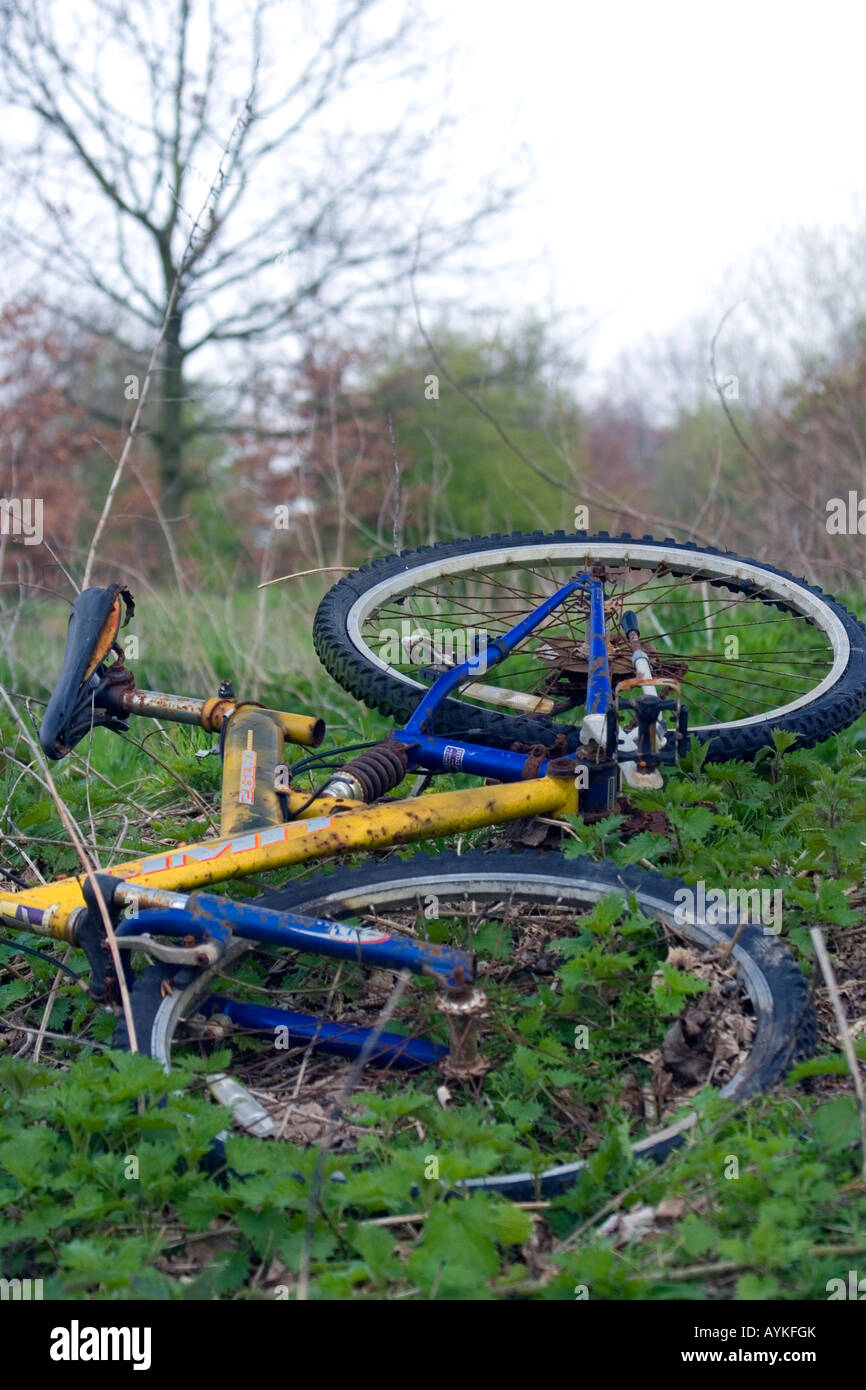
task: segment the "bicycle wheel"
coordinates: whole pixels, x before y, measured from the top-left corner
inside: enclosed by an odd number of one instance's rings
[[[612,683],[633,675],[627,639],[620,625],[623,611],[634,610],[656,675],[680,679],[693,734],[708,747],[709,760],[751,759],[779,728],[796,733],[798,747],[809,747],[848,726],[866,709],[866,629],[831,596],[775,567],[707,547],[642,537],[535,532],[447,542],[378,560],[341,580],[323,597],[314,624],[314,644],[326,669],[348,692],[404,723],[437,671],[472,656],[474,638],[495,639],[573,575],[603,562]],[[587,680],[586,612],[584,596],[575,594],[497,667],[439,706],[433,731],[502,747],[518,742],[576,749]]]
[[[541,1007],[546,1028],[552,1027],[577,1058],[573,1016],[559,1007],[555,990],[548,989],[542,1006],[534,994],[539,976],[557,979],[549,956],[556,958],[558,941],[573,941],[584,920],[601,900],[622,892],[624,916],[636,907],[638,951],[648,950],[656,964],[666,940],[660,921],[674,923],[680,883],[657,874],[577,857],[477,851],[461,856],[394,858],[270,890],[258,900],[276,909],[407,930],[433,919],[455,939],[486,946],[491,958],[481,982],[490,997],[494,1023],[486,1028],[495,1056],[483,1090],[494,1113],[506,1118],[510,1082],[496,1076],[510,1065],[515,1043],[532,1050],[532,1034],[517,1028],[514,1021]],[[733,949],[749,1036],[744,1056],[728,1064],[731,1072],[720,1089],[724,1096],[742,1099],[780,1082],[795,1057],[809,1054],[815,1039],[815,1017],[809,1006],[807,984],[786,946],[754,925],[746,925]],[[168,1066],[183,1021],[193,1018],[211,987],[210,973],[157,965],[144,971],[131,995],[139,1047]],[[547,1143],[544,1118],[535,1137],[541,1151],[547,1149],[549,1166],[539,1172],[504,1173],[463,1180],[460,1187],[495,1189],[519,1199],[562,1191],[574,1181],[586,1163],[586,1154],[563,1161],[561,1141]],[[718,926],[696,911],[675,933],[702,952],[728,941],[736,928],[734,914]],[[634,1153],[661,1159],[695,1120],[688,1116],[634,1141]],[[622,1056],[607,1057],[602,1090],[613,1084],[632,1056],[627,1038],[622,1041]],[[442,1077],[433,1069],[414,1076],[413,1085],[438,1086]],[[581,1015],[594,1008],[592,989],[581,992]],[[599,1002],[603,1028],[609,1027],[609,1000]],[[512,943],[499,962],[492,940]],[[116,1044],[126,1046],[126,1027],[120,1019]],[[418,1016],[411,1013],[404,1022],[411,1031]],[[649,984],[645,1000],[652,1011]],[[635,943],[634,920],[628,934]]]

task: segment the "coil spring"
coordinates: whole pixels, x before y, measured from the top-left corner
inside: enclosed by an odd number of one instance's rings
[[[363,787],[366,801],[373,802],[398,785],[407,773],[408,746],[397,742],[387,742],[367,750],[345,766],[342,771],[355,777]]]

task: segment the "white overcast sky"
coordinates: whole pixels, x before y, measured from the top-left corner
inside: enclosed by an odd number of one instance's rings
[[[772,244],[784,228],[853,224],[866,187],[864,108],[866,104],[866,4],[832,0],[806,4],[793,0],[726,0],[722,3],[537,0],[430,0],[430,10],[458,48],[454,95],[459,107],[476,106],[460,137],[468,174],[483,149],[500,150],[522,139],[530,148],[538,174],[527,207],[510,221],[510,242],[518,257],[543,252],[548,270],[511,290],[517,297],[541,294],[566,309],[585,307],[600,324],[592,339],[593,365],[603,365],[622,349],[664,332],[716,301],[729,270],[740,276],[755,249]]]
[[[646,0],[418,0],[435,25],[427,83],[434,104],[448,82],[447,110],[456,118],[456,133],[437,142],[448,173],[444,202],[471,194],[491,169],[524,168],[527,150],[535,173],[520,206],[491,228],[489,247],[476,258],[489,272],[484,282],[458,281],[458,300],[490,302],[505,314],[531,306],[595,325],[590,335],[574,343],[594,374],[701,315],[712,319],[749,291],[749,261],[791,229],[855,226],[865,208],[866,0],[722,0]],[[291,23],[281,23],[281,13],[324,21],[333,0],[284,0],[272,11],[276,28],[268,65],[277,83],[299,58]],[[347,99],[349,125],[389,126],[399,109],[387,85]],[[437,321],[437,284],[420,287],[427,324]],[[246,25],[247,0],[227,0],[235,25]],[[83,0],[71,0],[61,14],[74,31]],[[117,71],[120,110],[137,105]],[[12,145],[27,122],[17,115],[3,134]],[[437,55],[447,47],[454,53],[450,74]],[[384,11],[401,12],[405,0],[385,0]],[[401,322],[412,324],[409,300],[400,308]],[[157,9],[169,13],[177,0],[155,0]],[[211,370],[222,371],[224,354],[212,354]],[[216,145],[209,153],[215,170],[221,151]],[[214,171],[209,165],[201,179],[203,189]],[[862,293],[866,303],[866,252]]]

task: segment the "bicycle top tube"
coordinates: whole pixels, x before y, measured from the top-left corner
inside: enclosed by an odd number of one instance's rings
[[[592,713],[605,713],[612,699],[604,625],[604,593],[602,580],[584,572],[568,582],[502,636],[486,643],[485,651],[442,673],[421,699],[402,733],[407,736],[424,731],[431,716],[446,697],[456,686],[483,673],[506,658],[522,640],[578,590],[588,590],[590,597],[589,644],[589,674],[587,694],[587,710]]]

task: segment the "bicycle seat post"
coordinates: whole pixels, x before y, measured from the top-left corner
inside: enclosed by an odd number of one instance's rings
[[[223,759],[220,833],[223,838],[282,824],[284,819],[281,801],[275,787],[276,769],[284,763],[284,728],[277,713],[253,704],[240,704],[235,707],[223,729],[222,754]]]

